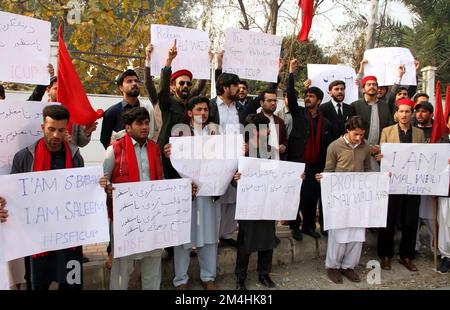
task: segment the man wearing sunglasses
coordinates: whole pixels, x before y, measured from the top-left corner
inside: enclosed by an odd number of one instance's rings
[[[158,95],[158,101],[162,116],[162,125],[158,139],[158,143],[162,151],[165,144],[169,143],[169,137],[179,135],[176,133],[172,134],[172,128],[177,124],[181,124],[185,122],[187,111],[186,105],[189,99],[199,94],[203,89],[207,80],[201,80],[192,88],[192,74],[189,70],[183,69],[172,73],[171,65],[177,54],[176,39],[173,46],[169,49],[165,65],[161,71],[161,75],[160,87]],[[166,178],[177,178],[178,174],[171,166],[169,162],[163,158],[163,167]]]

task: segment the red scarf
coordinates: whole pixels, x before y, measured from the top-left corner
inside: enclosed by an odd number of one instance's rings
[[[129,178],[129,182],[136,182],[140,181],[139,171],[138,166],[136,155],[133,143],[129,134],[125,134],[125,157],[128,169]],[[156,166],[155,156],[152,149],[148,144],[147,149],[148,156],[150,171],[150,180],[154,180],[161,179],[157,177],[157,172],[158,170]]]
[[[313,120],[310,116],[310,131],[305,148],[304,154],[303,155],[303,159],[306,164],[314,164],[319,161],[319,157],[321,141],[322,116],[319,112],[318,118],[318,122],[317,127],[316,134],[314,137],[314,129]]]
[[[140,178],[136,155],[132,139],[127,133],[122,139],[113,142],[113,147],[115,159],[115,163],[112,178],[112,183],[117,183],[136,182],[140,181]],[[147,140],[147,154],[149,162],[150,180],[162,180],[163,178],[161,159],[159,146],[150,140]],[[112,200],[109,196],[107,199],[108,212],[108,216],[111,220],[113,219]]]
[[[51,155],[48,149],[44,138],[41,138],[37,144],[35,149],[35,153],[33,167],[33,172],[40,171],[46,171],[51,170]],[[66,164],[65,168],[72,168],[73,166],[71,152],[68,143],[64,140],[64,144],[66,155]],[[41,257],[48,256],[48,252],[43,252],[38,254],[32,255],[33,259]]]
[[[33,171],[46,171],[51,170],[51,155],[48,149],[44,138],[41,138],[38,143],[35,150],[34,163]],[[68,143],[64,140],[64,145],[66,153],[66,169],[73,167],[72,160],[71,152]]]

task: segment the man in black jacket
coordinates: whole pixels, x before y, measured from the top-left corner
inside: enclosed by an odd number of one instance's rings
[[[323,98],[323,93],[318,87],[310,87],[305,92],[305,108],[299,106],[295,95],[294,82],[294,73],[297,69],[297,59],[290,60],[287,90],[289,109],[292,115],[293,121],[293,128],[290,135],[288,145],[289,149],[288,156],[289,161],[305,163],[305,178],[302,184],[300,203],[299,209],[302,211],[303,219],[302,232],[309,235],[315,239],[320,238],[320,234],[316,232],[316,225],[315,221],[316,211],[320,196],[320,185],[315,179],[315,174],[322,172],[325,165],[326,149],[331,141],[330,130],[330,123],[322,114],[319,109],[320,102]],[[289,225],[293,232],[294,239],[299,240],[303,239],[299,228],[301,221],[298,213],[295,221],[289,221]]]
[[[246,113],[242,104],[238,102],[239,78],[237,75],[229,73],[221,73],[216,82],[216,89],[217,97],[211,99],[209,106],[209,121],[219,125],[221,134],[239,134],[241,131],[241,124],[244,124]],[[236,197],[237,196],[236,187],[230,184],[224,195],[220,197],[221,215],[219,235],[221,241],[233,247],[237,246],[236,242],[232,237],[232,233],[236,230],[237,222],[235,219]]]
[[[344,103],[343,101],[345,98],[345,82],[340,80],[335,80],[329,84],[329,93],[331,97],[331,100],[320,105],[319,108],[324,117],[330,121],[331,125],[331,132],[330,134],[332,141],[338,139],[341,135],[345,133],[345,127],[344,125],[347,120],[356,114],[354,108],[348,104]]]

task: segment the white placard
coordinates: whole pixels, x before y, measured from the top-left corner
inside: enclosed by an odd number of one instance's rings
[[[416,74],[416,70],[413,56],[408,48],[394,47],[384,47],[382,48],[378,48],[366,50],[364,54],[364,59],[368,60],[368,63],[364,65],[364,76],[370,76],[372,75],[377,77],[378,85],[381,86],[393,85],[397,79],[397,67],[401,64],[405,65],[406,71],[401,81],[402,85],[417,85]]]
[[[165,66],[168,51],[173,45],[175,38],[177,41],[177,55],[172,64],[172,73],[184,68],[191,71],[194,78],[199,79],[210,80],[210,62],[209,57],[210,43],[208,35],[206,32],[199,30],[165,25],[151,24],[151,43],[154,48],[151,60],[151,73],[155,76],[160,76],[161,69]]]
[[[245,79],[272,82],[277,82],[278,74],[278,67],[282,42],[282,37],[268,34],[238,29],[226,29],[225,36],[223,66],[223,72],[232,73],[237,74],[241,79]]]
[[[50,77],[47,67],[50,59],[50,45],[51,23],[46,21],[24,16],[0,11],[0,69],[0,80],[6,82],[25,83],[30,84],[49,85]]]
[[[297,215],[300,199],[300,191],[302,183],[301,175],[304,171],[305,164],[283,161],[264,159],[241,157],[239,160],[239,171],[241,175],[237,188],[236,214],[235,218],[239,220],[294,220]]]
[[[109,234],[105,191],[99,186],[99,180],[103,173],[102,167],[63,169],[39,172],[34,172],[0,176],[0,195],[6,199],[9,213],[8,222],[0,224],[0,236],[2,241],[0,247],[6,261],[39,253],[84,245],[109,241]]]
[[[324,230],[334,229],[349,228],[387,227],[386,226],[389,186],[389,177],[387,173],[373,172],[375,173],[322,173],[321,188],[321,194],[323,210]]]
[[[151,181],[127,183],[114,184],[115,190],[113,194],[113,210],[114,218],[113,222],[114,234],[114,257],[116,258],[182,244],[190,243],[190,235],[192,196],[192,188],[191,181],[187,179],[175,179],[171,180]]]
[[[16,152],[32,144],[44,135],[40,126],[43,122],[42,117],[42,110],[49,103],[27,101],[23,102],[14,102],[2,101],[0,104],[0,175],[10,174],[13,158]]]
[[[449,188],[449,171],[448,160],[450,157],[450,148],[448,144],[402,143],[385,143],[381,145],[381,152],[383,155],[381,162],[381,171],[389,171],[393,173],[390,179],[390,194],[427,195],[447,196]]]
[[[169,141],[171,145],[171,156],[170,158],[172,165],[181,176],[192,180],[198,187],[198,196],[221,196],[225,193],[237,170],[239,157],[243,154],[243,135],[207,135],[204,136],[171,137]]]
[[[358,88],[356,84],[355,85],[356,75],[355,71],[352,67],[344,65],[315,64],[314,64],[308,64],[307,67],[308,77],[311,81],[311,86],[315,86],[321,89],[324,93],[324,97],[322,103],[328,102],[331,98],[329,94],[329,84],[336,80],[340,80],[344,81],[345,85],[345,95],[344,102],[349,104],[357,100],[358,100]]]

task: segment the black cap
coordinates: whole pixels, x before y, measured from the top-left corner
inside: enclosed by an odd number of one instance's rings
[[[429,102],[425,101],[421,101],[423,102],[418,103],[415,105],[415,109],[416,111],[421,108],[425,109],[432,113],[434,112],[434,110],[433,105]]]

